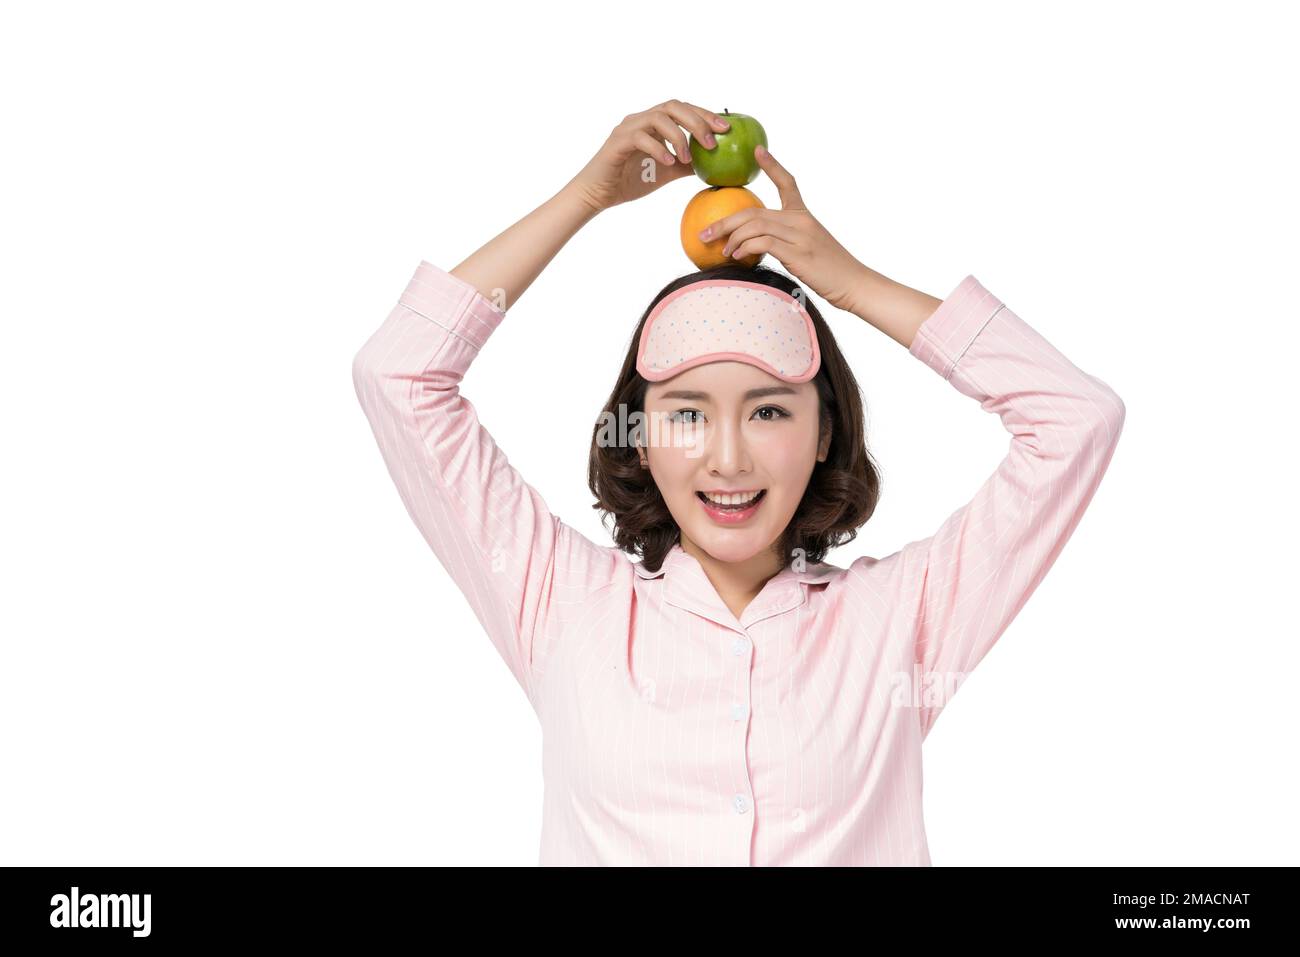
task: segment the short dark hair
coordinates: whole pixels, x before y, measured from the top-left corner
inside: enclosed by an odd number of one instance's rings
[[[614,519],[613,538],[617,547],[640,558],[648,570],[657,572],[669,550],[680,541],[680,531],[648,470],[641,467],[637,446],[626,442],[611,443],[598,441],[609,421],[628,421],[636,411],[645,414],[645,399],[649,382],[636,371],[637,348],[643,326],[655,305],[673,291],[700,280],[725,279],[758,282],[786,292],[804,304],[813,321],[822,360],[814,380],[823,429],[830,425],[832,433],[826,461],[816,463],[801,501],[778,544],[786,564],[800,548],[807,564],[823,561],[829,549],[852,540],[874,512],[880,494],[881,476],[866,444],[861,389],[827,325],[810,298],[793,278],[762,265],[752,267],[739,263],[727,263],[671,280],[652,300],[634,331],[619,377],[594,428],[588,467],[588,484],[597,501],[591,506]]]

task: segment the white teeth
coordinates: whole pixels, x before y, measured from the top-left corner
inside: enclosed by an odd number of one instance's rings
[[[729,506],[746,505],[751,503],[756,500],[761,491],[748,495],[736,494],[716,496],[708,493],[702,493],[713,504]]]

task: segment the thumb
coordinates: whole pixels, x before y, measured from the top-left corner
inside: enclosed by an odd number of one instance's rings
[[[755,147],[755,155],[760,167],[777,187],[783,209],[805,209],[804,204],[793,175],[773,157],[766,147],[759,145]]]
[[[658,169],[661,181],[670,182],[688,176],[695,176],[695,171],[688,152],[684,158],[678,158],[672,165],[659,164]]]

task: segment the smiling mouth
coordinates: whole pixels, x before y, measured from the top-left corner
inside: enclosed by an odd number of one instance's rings
[[[763,499],[766,494],[767,489],[761,489],[753,498],[735,505],[723,505],[712,500],[702,491],[696,491],[697,497],[709,508],[724,512],[740,512],[751,508]]]

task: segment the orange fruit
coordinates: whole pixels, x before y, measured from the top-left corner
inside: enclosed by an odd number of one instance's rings
[[[681,242],[686,255],[701,270],[728,262],[743,263],[753,268],[762,257],[763,253],[753,253],[738,260],[731,256],[724,256],[723,252],[728,236],[719,236],[707,242],[700,240],[699,235],[704,228],[740,210],[753,207],[766,208],[759,198],[745,187],[735,186],[730,187],[712,186],[699,191],[687,204],[681,222]]]

